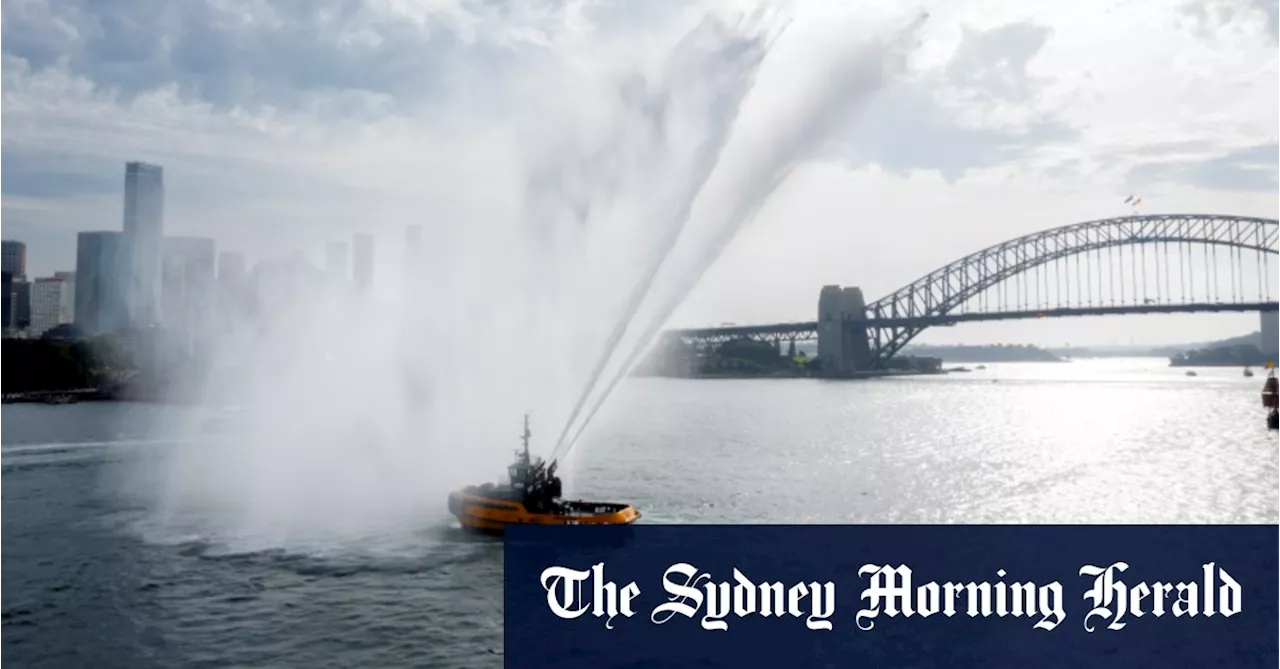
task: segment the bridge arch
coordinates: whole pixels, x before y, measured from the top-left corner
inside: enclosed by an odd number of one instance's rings
[[[879,300],[866,305],[866,320],[885,324],[867,329],[872,367],[879,367],[929,326],[929,319],[941,320],[978,296],[1004,282],[1065,258],[1116,247],[1152,244],[1184,244],[1196,247],[1226,247],[1275,256],[1279,222],[1274,219],[1216,215],[1166,214],[1109,218],[1073,224],[1034,233],[993,245],[958,259],[923,276]]]

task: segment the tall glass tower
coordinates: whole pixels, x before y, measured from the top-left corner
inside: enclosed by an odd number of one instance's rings
[[[160,323],[160,283],[164,206],[163,167],[141,162],[127,162],[126,167],[123,229],[130,249],[131,270],[127,278],[129,320],[136,326],[148,326]]]

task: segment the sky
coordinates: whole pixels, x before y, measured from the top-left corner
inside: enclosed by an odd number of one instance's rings
[[[512,243],[485,227],[490,217],[522,215],[529,160],[561,137],[605,126],[601,74],[657,63],[704,16],[752,10],[748,2],[437,1],[235,0],[106,2],[11,0],[3,13],[3,236],[28,243],[29,274],[73,269],[76,231],[121,228],[124,162],[139,159],[165,166],[167,234],[208,236],[255,262],[301,250],[319,265],[326,242],[374,232],[378,259],[396,257],[407,225],[421,225],[437,259],[455,255],[461,228],[472,245]],[[1211,213],[1278,218],[1278,132],[1277,6],[1261,0],[1016,2],[968,1],[911,5],[928,12],[901,64],[878,79],[873,94],[831,119],[832,128],[742,224],[668,323],[673,326],[813,320],[823,284],[857,285],[873,300],[953,260],[1000,241],[1051,227],[1135,213],[1123,199],[1140,194],[1142,213]],[[1256,314],[1116,317],[970,325],[925,332],[923,343],[1159,344],[1234,336],[1257,328]],[[900,1],[848,4],[816,1],[782,7],[797,16],[833,16],[827,37],[882,32],[908,12]],[[790,31],[768,55],[747,107],[794,95],[786,85],[818,70],[805,66],[807,41]],[[797,129],[758,123],[737,132],[798,138]],[[700,105],[699,86],[685,86],[667,111]],[[667,170],[660,156],[640,165],[649,171],[626,184],[648,184]]]

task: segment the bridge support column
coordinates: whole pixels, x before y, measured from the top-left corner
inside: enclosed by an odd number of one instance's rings
[[[829,285],[822,288],[819,299],[818,336],[818,353],[824,376],[852,376],[857,372],[870,368],[871,362],[868,340],[865,302],[860,288]]]
[[[1261,322],[1258,333],[1258,338],[1262,339],[1261,347],[1263,356],[1274,356],[1280,352],[1280,311],[1264,311],[1258,312]]]

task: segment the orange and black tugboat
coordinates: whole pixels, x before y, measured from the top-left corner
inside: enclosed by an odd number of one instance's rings
[[[1267,425],[1269,429],[1280,429],[1280,388],[1277,380],[1275,366],[1271,363],[1267,363],[1268,375],[1264,383],[1262,398],[1263,407],[1268,409]]]
[[[502,535],[508,525],[521,524],[577,525],[609,525],[630,524],[641,516],[631,505],[620,503],[561,500],[562,484],[555,472],[557,463],[546,464],[541,458],[531,457],[529,450],[530,431],[526,414],[522,450],[517,451],[516,461],[508,467],[509,481],[506,485],[490,484],[469,487],[450,493],[448,500],[449,509],[464,529]]]

